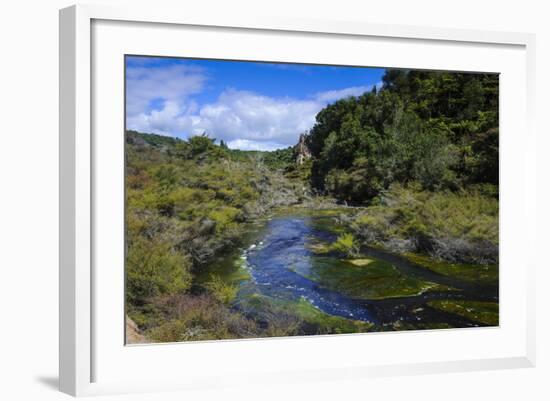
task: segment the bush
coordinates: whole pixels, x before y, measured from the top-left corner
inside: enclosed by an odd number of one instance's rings
[[[185,295],[176,295],[160,297],[152,301],[163,315],[162,323],[146,332],[148,338],[160,342],[172,342],[194,340],[204,340],[238,338],[245,338],[250,337],[257,333],[258,329],[254,321],[247,319],[239,313],[232,311],[214,298],[206,294],[197,296]]]
[[[238,291],[238,287],[228,283],[226,283],[221,277],[213,275],[210,280],[205,286],[209,291],[213,297],[222,303],[227,305],[232,303],[236,296]]]
[[[339,236],[335,242],[330,246],[331,250],[342,253],[349,256],[355,256],[358,252],[357,245],[353,235],[349,233],[346,233]]]
[[[159,241],[136,238],[130,242],[126,262],[127,283],[126,281],[127,298],[131,304],[142,304],[149,298],[161,295],[184,293],[191,286],[190,261],[186,256],[174,250],[167,244]]]
[[[486,195],[475,189],[458,192],[443,191],[439,192],[422,191],[416,185],[404,186],[395,184],[380,195],[379,205],[369,207],[355,218],[350,226],[361,241],[367,244],[384,246],[396,252],[422,252],[452,262],[475,263],[496,263],[498,259],[498,199]],[[490,191],[485,186],[484,191]]]

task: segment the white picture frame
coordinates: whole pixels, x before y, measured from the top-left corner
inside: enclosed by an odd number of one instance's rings
[[[120,286],[104,286],[107,276],[95,271],[106,254],[96,250],[103,237],[116,244],[120,237],[109,237],[110,233],[103,232],[101,200],[95,194],[104,192],[121,180],[103,184],[101,169],[102,155],[117,158],[123,147],[104,148],[104,142],[94,137],[94,130],[102,129],[102,109],[95,104],[94,97],[104,96],[101,88],[95,88],[92,81],[97,71],[106,71],[94,83],[112,81],[107,71],[113,71],[114,86],[121,88],[115,65],[102,62],[108,55],[125,53],[123,44],[136,41],[142,29],[154,27],[149,43],[141,44],[144,53],[160,38],[189,27],[201,32],[218,32],[222,35],[262,35],[275,46],[282,36],[302,41],[323,40],[329,42],[336,37],[341,41],[383,41],[388,46],[403,41],[420,46],[435,46],[445,55],[445,46],[453,46],[453,52],[496,50],[491,64],[479,64],[479,71],[502,72],[496,63],[510,60],[501,97],[507,96],[517,87],[519,111],[505,121],[503,146],[513,149],[520,166],[511,171],[512,160],[504,153],[501,158],[501,178],[524,188],[521,194],[501,193],[504,211],[501,215],[504,245],[515,239],[509,229],[521,225],[524,233],[515,246],[520,249],[501,256],[502,262],[517,260],[520,250],[530,256],[536,219],[535,198],[535,134],[532,126],[534,107],[534,35],[521,33],[491,32],[391,25],[375,25],[361,22],[304,20],[244,16],[238,19],[224,19],[203,15],[186,15],[185,9],[169,10],[152,7],[115,8],[107,6],[79,5],[60,10],[60,382],[60,390],[74,396],[140,391],[161,391],[173,389],[192,389],[227,385],[253,378],[260,382],[354,378],[385,375],[529,367],[535,364],[534,272],[536,261],[528,255],[520,269],[504,276],[501,314],[513,309],[516,325],[508,324],[509,319],[498,328],[480,329],[461,329],[429,332],[327,336],[317,338],[238,340],[215,343],[151,345],[125,347],[122,337],[113,327],[104,312],[106,299],[122,317]],[[349,344],[368,348],[366,342],[405,349],[409,341],[416,347],[426,344],[442,345],[446,341],[462,341],[495,345],[463,353],[459,344],[452,357],[441,353],[422,360],[412,353],[401,359],[372,355],[372,362],[361,358],[361,353],[340,356]],[[211,372],[208,366],[185,370],[185,380],[169,372],[175,353],[197,361],[200,355],[206,358],[244,356],[240,367],[223,366]],[[150,381],[117,374],[122,366],[130,366],[141,358],[157,370]],[[286,369],[284,358],[277,359],[287,349],[311,357],[309,364],[293,361],[293,368]],[[243,365],[264,354],[273,356],[274,368],[257,366],[252,370]],[[513,307],[506,301],[506,284],[518,285],[518,305]],[[465,56],[461,63],[447,64],[449,69],[476,70],[473,60]],[[423,64],[393,66],[439,68],[426,58]],[[522,132],[523,145],[517,146],[511,128]],[[247,50],[270,62],[275,59],[251,47]],[[327,351],[327,361],[317,361],[314,356],[321,348]],[[111,98],[113,111],[123,106],[118,95]],[[120,347],[120,355],[114,357],[110,352],[114,346]],[[500,111],[511,111],[513,105],[505,102]],[[386,57],[383,67],[400,61]],[[241,54],[238,44],[227,57]],[[159,52],[172,55],[171,44]],[[306,61],[315,58],[314,53],[302,56]],[[120,114],[118,123],[113,124],[114,131],[124,119]],[[102,290],[102,302],[93,297]],[[120,274],[113,279],[120,284]]]

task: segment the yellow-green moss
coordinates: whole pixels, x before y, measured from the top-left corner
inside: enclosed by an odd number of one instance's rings
[[[394,266],[386,262],[376,259],[365,265],[359,266],[345,259],[339,260],[330,257],[320,256],[312,256],[312,266],[300,267],[293,267],[295,272],[302,275],[324,287],[344,294],[353,298],[374,300],[379,299],[404,297],[418,295],[431,290],[449,290],[449,287],[403,274]]]
[[[487,265],[465,264],[455,264],[435,259],[426,255],[410,253],[403,254],[409,261],[440,274],[467,281],[475,282],[494,283],[498,282],[498,265]]]
[[[491,326],[499,326],[499,304],[494,302],[467,301],[457,300],[433,300],[428,302],[428,305],[433,308],[447,312],[456,314],[476,322]]]

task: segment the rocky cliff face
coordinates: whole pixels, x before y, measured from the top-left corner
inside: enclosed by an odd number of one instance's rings
[[[306,139],[307,135],[308,134],[304,133],[300,135],[298,144],[294,147],[295,160],[296,164],[300,165],[311,158],[311,153],[306,143]]]

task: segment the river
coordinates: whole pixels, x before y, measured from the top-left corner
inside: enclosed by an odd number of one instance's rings
[[[436,273],[401,256],[371,248],[362,248],[360,257],[353,259],[346,258],[335,252],[327,251],[327,247],[336,240],[343,227],[338,226],[331,211],[310,211],[291,209],[254,224],[243,239],[243,246],[214,263],[207,274],[217,274],[239,286],[236,304],[255,293],[269,298],[290,301],[305,300],[325,314],[371,323],[381,330],[394,330],[405,326],[409,328],[470,327],[485,325],[466,316],[430,307],[427,303],[434,300],[472,301],[498,303],[498,283],[478,283]]]

